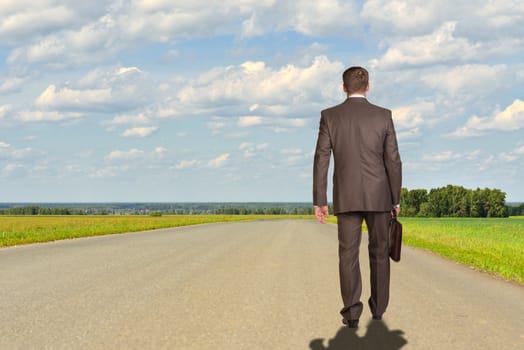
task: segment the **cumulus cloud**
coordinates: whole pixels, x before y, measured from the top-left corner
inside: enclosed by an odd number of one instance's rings
[[[165,154],[168,150],[166,148],[159,146],[154,149],[152,153],[153,155],[159,158],[163,158]]]
[[[400,129],[413,128],[419,126],[424,123],[425,119],[424,117],[434,112],[435,106],[433,102],[422,101],[413,104],[399,107],[392,109],[392,116],[396,127]]]
[[[456,22],[446,22],[431,34],[408,38],[390,46],[382,58],[370,61],[371,66],[375,67],[392,68],[406,66],[425,66],[440,63],[448,63],[454,61],[463,61],[476,60],[483,45],[479,42],[475,43],[470,42],[468,39],[455,36]]]
[[[258,116],[246,116],[242,117],[239,117],[238,124],[238,126],[243,127],[248,127],[262,124],[264,119],[262,117]]]
[[[334,32],[345,32],[352,28],[355,28],[359,23],[358,9],[354,1],[325,0],[321,1],[297,0],[293,1],[276,1],[266,2],[266,6],[255,7],[249,17],[242,24],[242,32],[243,36],[255,36],[270,32],[277,30],[285,30],[292,29],[298,32],[306,35],[319,36]]]
[[[513,152],[516,154],[520,155],[524,155],[524,144],[523,146],[517,147]]]
[[[180,160],[175,166],[175,168],[181,170],[185,169],[189,169],[194,168],[200,166],[201,162],[198,160]]]
[[[454,150],[431,152],[424,154],[419,162],[414,162],[408,161],[407,167],[412,169],[436,171],[446,168],[451,168],[456,167],[458,163],[461,165],[461,169],[464,167],[478,164],[479,161],[484,161],[486,158],[485,153],[478,149],[473,149],[475,150],[459,152]]]
[[[483,94],[485,95],[498,90],[508,85],[513,78],[514,74],[506,64],[489,65],[483,64],[468,64],[450,67],[439,68],[425,74],[421,78],[422,82],[431,88],[439,90],[453,96],[460,94],[470,94],[475,93],[475,95]]]
[[[15,43],[19,40],[33,36],[35,32],[43,34],[51,32],[55,30],[60,29],[72,24],[75,20],[75,14],[71,9],[64,5],[53,4],[53,1],[38,1],[40,2],[28,1],[17,1],[20,5],[2,3],[2,15],[0,15],[0,41],[5,42]]]
[[[0,142],[0,148],[9,148],[10,146],[11,145],[5,142]]]
[[[440,6],[435,3],[419,1],[381,0],[369,0],[364,3],[361,13],[362,17],[366,18],[376,30],[400,32],[419,33],[433,27],[437,21],[441,18],[443,9],[445,11],[446,6]]]
[[[149,87],[147,82],[143,78],[142,72],[137,67],[116,67],[118,68],[103,69],[99,68],[89,72],[76,83],[76,87],[65,86],[60,88],[53,84],[49,85],[40,95],[35,101],[35,105],[39,108],[48,110],[71,111],[109,112],[115,110],[123,111],[131,109],[145,103],[149,95]]]
[[[64,113],[56,111],[47,111],[38,110],[34,111],[23,111],[19,112],[15,118],[20,121],[25,123],[40,122],[61,122],[68,121],[77,120],[83,117],[83,114],[79,113],[69,112],[71,113]]]
[[[11,93],[19,91],[22,86],[28,81],[29,81],[29,77],[27,76],[8,76],[1,79],[0,80],[2,81],[0,84],[0,95],[5,94]]]
[[[97,106],[106,104],[112,100],[111,89],[108,88],[104,89],[96,89],[76,90],[68,88],[67,87],[57,91],[57,90],[55,85],[50,85],[37,99],[35,102],[36,106],[47,108],[57,108],[74,109],[97,108]]]
[[[104,124],[114,125],[137,124],[147,124],[151,122],[151,119],[148,117],[143,113],[138,113],[140,114],[124,114],[115,116],[114,118],[108,121],[104,122]]]
[[[0,105],[0,119],[4,118],[7,114],[12,108],[12,106],[10,105]]]
[[[520,129],[524,127],[524,101],[516,98],[511,104],[502,111],[498,110],[495,111],[492,116],[486,117],[482,117],[474,116],[469,119],[466,124],[446,136],[454,138],[458,138],[475,136],[479,136],[491,131],[511,131]]]
[[[344,68],[341,62],[331,62],[326,56],[317,56],[309,65],[303,66],[289,64],[276,69],[271,68],[261,61],[248,61],[239,65],[215,68],[200,75],[181,88],[173,105],[187,113],[211,113],[220,115],[225,113],[241,115],[249,110],[258,112],[256,116],[247,116],[240,123],[256,123],[259,117],[270,116],[296,116],[310,111],[312,107],[318,110],[327,103],[334,101],[340,96],[340,85],[333,77],[338,76]]]
[[[226,163],[230,156],[230,154],[228,153],[224,153],[213,159],[212,159],[208,162],[208,166],[215,168],[217,168],[221,167]]]
[[[127,137],[145,137],[149,136],[155,132],[157,131],[158,127],[140,127],[132,128],[125,130],[122,134],[122,136]]]
[[[416,127],[404,131],[398,132],[397,133],[397,137],[399,141],[401,141],[413,139],[420,137],[422,134],[420,128]]]
[[[440,162],[448,161],[454,159],[460,158],[460,155],[459,155],[452,151],[445,151],[441,152],[438,152],[424,155],[422,160]]]
[[[235,34],[239,33],[243,36],[254,36],[276,31],[294,30],[307,35],[323,35],[335,31],[345,31],[356,26],[358,19],[358,10],[352,1],[329,0],[314,2],[307,0],[285,1],[253,1],[249,0],[213,2],[203,1],[193,1],[189,3],[160,1],[136,1],[102,3],[98,2],[94,5],[72,2],[61,5],[45,0],[37,5],[33,2],[25,6],[12,6],[11,11],[0,17],[0,39],[8,39],[13,43],[24,43],[12,51],[7,58],[10,65],[21,62],[42,63],[56,67],[67,65],[80,65],[100,61],[115,55],[122,50],[140,42],[166,42],[178,38],[190,38],[221,34]],[[37,39],[33,38],[35,33],[40,33]],[[347,21],[350,16],[354,19]]]
[[[269,145],[268,143],[256,144],[249,142],[245,142],[240,144],[238,148],[242,153],[244,158],[251,158],[256,156],[258,152],[266,149],[270,146]]]

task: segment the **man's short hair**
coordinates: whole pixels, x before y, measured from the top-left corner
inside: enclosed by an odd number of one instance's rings
[[[347,69],[343,74],[343,82],[348,94],[360,92],[366,92],[369,82],[369,74],[367,70],[361,67],[355,66]]]

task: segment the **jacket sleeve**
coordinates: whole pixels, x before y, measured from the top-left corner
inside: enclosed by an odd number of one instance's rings
[[[314,158],[313,175],[313,204],[319,206],[324,206],[328,205],[327,198],[327,178],[331,153],[331,141],[328,127],[325,115],[321,113],[320,125]]]
[[[400,204],[400,197],[402,182],[402,165],[398,149],[396,134],[394,127],[393,121],[391,116],[391,112],[389,112],[389,116],[384,144],[384,162],[388,177],[393,204],[392,205]]]

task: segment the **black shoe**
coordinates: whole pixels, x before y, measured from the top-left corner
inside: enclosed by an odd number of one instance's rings
[[[382,320],[382,316],[380,315],[373,315],[373,320]]]
[[[348,326],[348,328],[358,328],[359,319],[353,320],[348,320],[344,318],[342,321],[344,324]]]

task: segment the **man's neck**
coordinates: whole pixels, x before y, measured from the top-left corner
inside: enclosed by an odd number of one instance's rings
[[[358,93],[358,92],[356,93],[348,94],[348,98],[366,98],[366,95],[362,93]]]

